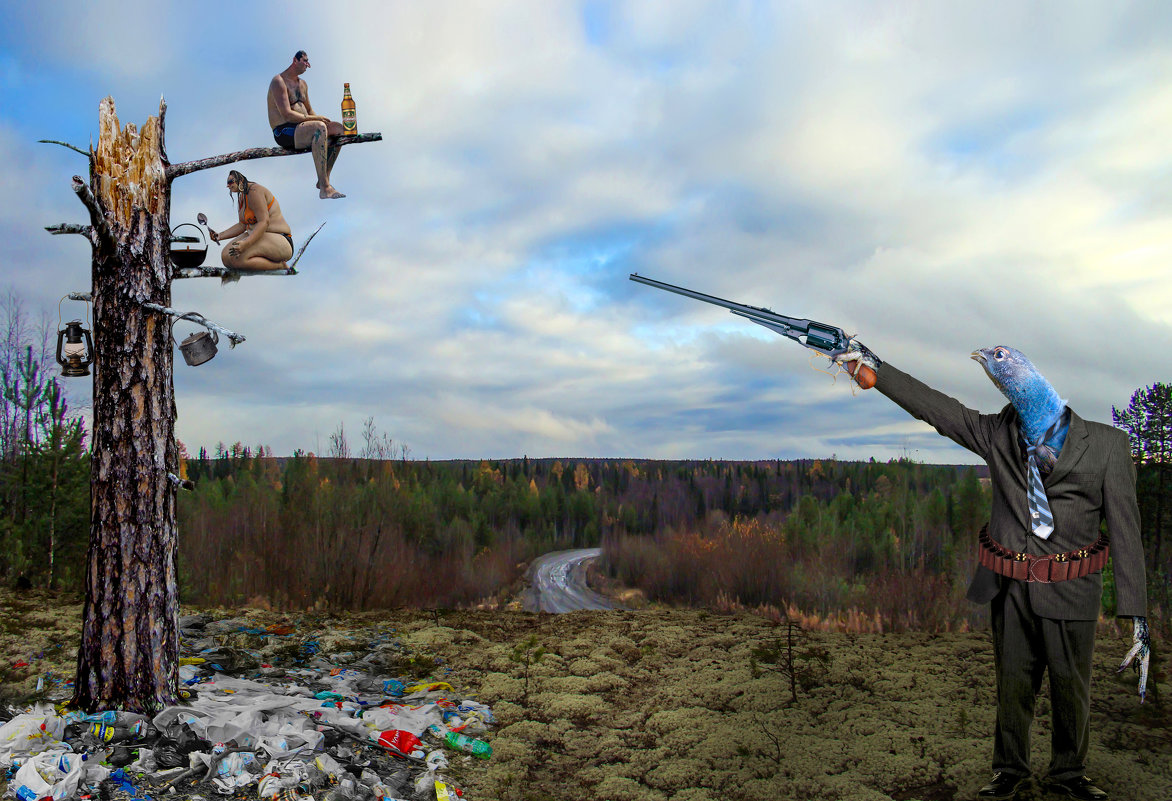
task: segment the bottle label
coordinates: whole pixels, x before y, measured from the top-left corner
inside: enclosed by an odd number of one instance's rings
[[[343,135],[355,135],[357,132],[356,117],[356,113],[355,109],[343,109],[342,113]]]

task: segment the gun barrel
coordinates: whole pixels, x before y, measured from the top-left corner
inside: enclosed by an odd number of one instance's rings
[[[749,312],[748,316],[769,315],[792,326],[798,326],[808,321],[789,318],[777,314],[768,309],[740,304],[717,297],[641,276],[633,273],[629,275],[630,280],[722,307],[743,314]]]

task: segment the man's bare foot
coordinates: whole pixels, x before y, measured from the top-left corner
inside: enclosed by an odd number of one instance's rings
[[[331,186],[327,186],[327,187],[319,191],[319,198],[324,199],[334,199],[345,198],[344,194],[339,192]]]

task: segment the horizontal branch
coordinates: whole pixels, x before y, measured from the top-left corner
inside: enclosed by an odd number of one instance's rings
[[[104,250],[111,253],[115,251],[116,245],[102,209],[86,183],[78,176],[72,176],[72,188],[89,211],[94,228],[98,234],[100,247]]]
[[[86,302],[92,302],[92,293],[88,292],[71,292],[66,295],[70,300]]]
[[[219,278],[224,279],[228,278],[233,281],[244,276],[285,276],[298,274],[294,269],[260,270],[234,270],[221,266],[201,266],[197,267],[175,268],[172,274],[172,279],[207,278]]]
[[[168,472],[167,475],[168,480],[175,486],[180,489],[189,490],[194,490],[195,486],[194,482],[188,479],[184,479],[174,473]]]
[[[298,150],[290,150],[280,147],[257,147],[244,150],[187,162],[169,165],[166,170],[166,179],[170,181],[178,177],[198,171],[221,166],[240,161],[268,157],[287,156],[311,152],[309,148]],[[330,146],[338,146],[379,141],[383,140],[381,133],[373,132],[349,136],[330,137]]]
[[[223,335],[229,339],[230,347],[245,341],[245,337],[222,327],[195,312],[182,312],[175,309],[150,302],[144,302],[140,304],[145,308],[160,312],[178,318],[183,318]]]
[[[63,223],[53,226],[46,226],[45,230],[54,235],[69,234],[78,234],[89,237],[92,231],[93,226],[69,223]]]
[[[93,158],[90,152],[68,143],[56,140],[43,139],[37,141],[40,143],[56,144],[75,151],[89,158]]]

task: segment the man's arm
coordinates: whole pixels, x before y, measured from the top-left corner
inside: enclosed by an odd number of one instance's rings
[[[327,118],[317,117],[314,112],[310,101],[307,83],[299,78],[300,91],[307,114],[312,118],[318,118],[328,122]]]
[[[1146,615],[1146,578],[1140,530],[1140,520],[1136,494],[1136,470],[1129,450],[1127,437],[1122,431],[1110,430],[1112,442],[1104,475],[1102,513],[1110,538],[1110,551],[1115,579],[1117,602],[1116,615],[1123,617],[1138,617]]]
[[[307,119],[312,120],[319,120],[330,124],[331,120],[329,117],[318,115],[314,112],[309,97],[307,83],[301,79],[300,84],[304,105],[308,113]]]
[[[960,402],[924,384],[911,376],[884,362],[878,369],[875,387],[914,417],[930,424],[941,434],[985,459],[991,449],[994,418],[963,406]]]
[[[321,120],[328,123],[328,119],[314,115],[308,100],[307,89],[303,81],[301,84],[305,107],[309,113],[304,113],[293,108],[289,103],[288,92],[281,76],[277,75],[272,79],[269,89],[269,95],[274,103],[282,122],[293,123],[298,123],[315,120]]]

